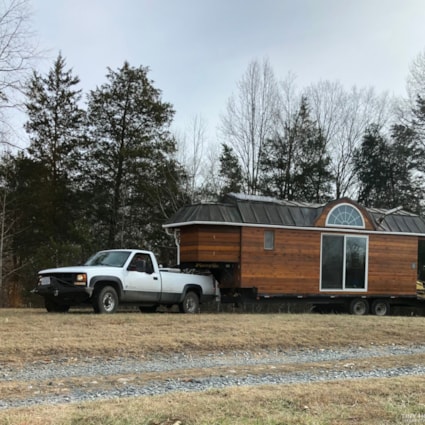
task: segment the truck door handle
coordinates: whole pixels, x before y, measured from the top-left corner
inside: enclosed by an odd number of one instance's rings
[[[158,280],[158,277],[153,277],[153,280]]]

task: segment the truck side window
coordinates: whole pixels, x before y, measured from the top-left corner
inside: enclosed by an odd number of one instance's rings
[[[154,272],[152,261],[151,257],[148,254],[146,257],[146,273],[151,274]]]
[[[136,254],[131,262],[129,266],[129,270],[134,271],[141,272],[145,272],[149,274],[153,273],[153,267],[151,257],[147,254]]]

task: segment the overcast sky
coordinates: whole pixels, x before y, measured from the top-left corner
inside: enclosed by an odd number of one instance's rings
[[[197,114],[208,124],[209,137],[214,138],[220,114],[224,112],[227,100],[236,89],[236,84],[252,60],[268,58],[278,79],[284,79],[289,72],[296,75],[299,88],[321,80],[338,80],[348,88],[354,85],[359,87],[372,86],[379,92],[386,91],[396,95],[404,95],[409,66],[414,58],[425,49],[425,0],[32,0],[35,29],[39,36],[41,47],[49,50],[50,59],[40,66],[40,72],[46,72],[60,50],[68,65],[81,80],[81,87],[86,92],[105,82],[107,67],[117,70],[127,60],[131,66],[148,66],[156,87],[162,90],[163,100],[172,103],[176,111],[175,128],[182,132]]]

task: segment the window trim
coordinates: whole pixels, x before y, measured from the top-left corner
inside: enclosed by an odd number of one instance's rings
[[[338,234],[332,233],[321,233],[320,259],[320,292],[338,292],[342,293],[347,292],[356,292],[363,293],[368,291],[368,269],[369,247],[369,235]],[[340,236],[344,238],[343,251],[343,267],[342,271],[343,277],[343,284],[341,289],[337,288],[323,288],[322,276],[323,258],[323,236]],[[346,288],[346,243],[348,237],[357,238],[362,238],[366,240],[365,265],[365,283],[364,288]]]
[[[326,219],[325,226],[330,227],[335,227],[364,229],[365,227],[365,221],[363,215],[359,209],[353,205],[348,203],[341,203],[336,205],[331,209],[327,215]],[[347,207],[347,206],[351,208],[358,213],[361,219],[362,223],[361,225],[341,224],[337,224],[329,223],[329,220],[336,209],[343,207]]]
[[[267,251],[274,251],[275,247],[275,232],[276,231],[267,229],[268,230],[264,230],[264,250]],[[266,245],[267,239],[266,235],[271,235],[272,240],[271,241],[271,246]]]

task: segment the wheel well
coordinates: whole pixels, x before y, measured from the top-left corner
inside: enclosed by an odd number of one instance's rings
[[[201,300],[202,294],[202,289],[200,286],[196,285],[190,285],[190,284],[186,286],[183,294],[182,295],[182,300],[188,292],[193,292],[197,294],[199,298],[199,300]]]
[[[103,287],[109,286],[113,287],[117,293],[117,294],[120,300],[121,298],[121,287],[117,282],[113,281],[104,280],[100,280],[95,283],[94,286],[93,296],[95,296],[100,292]]]

